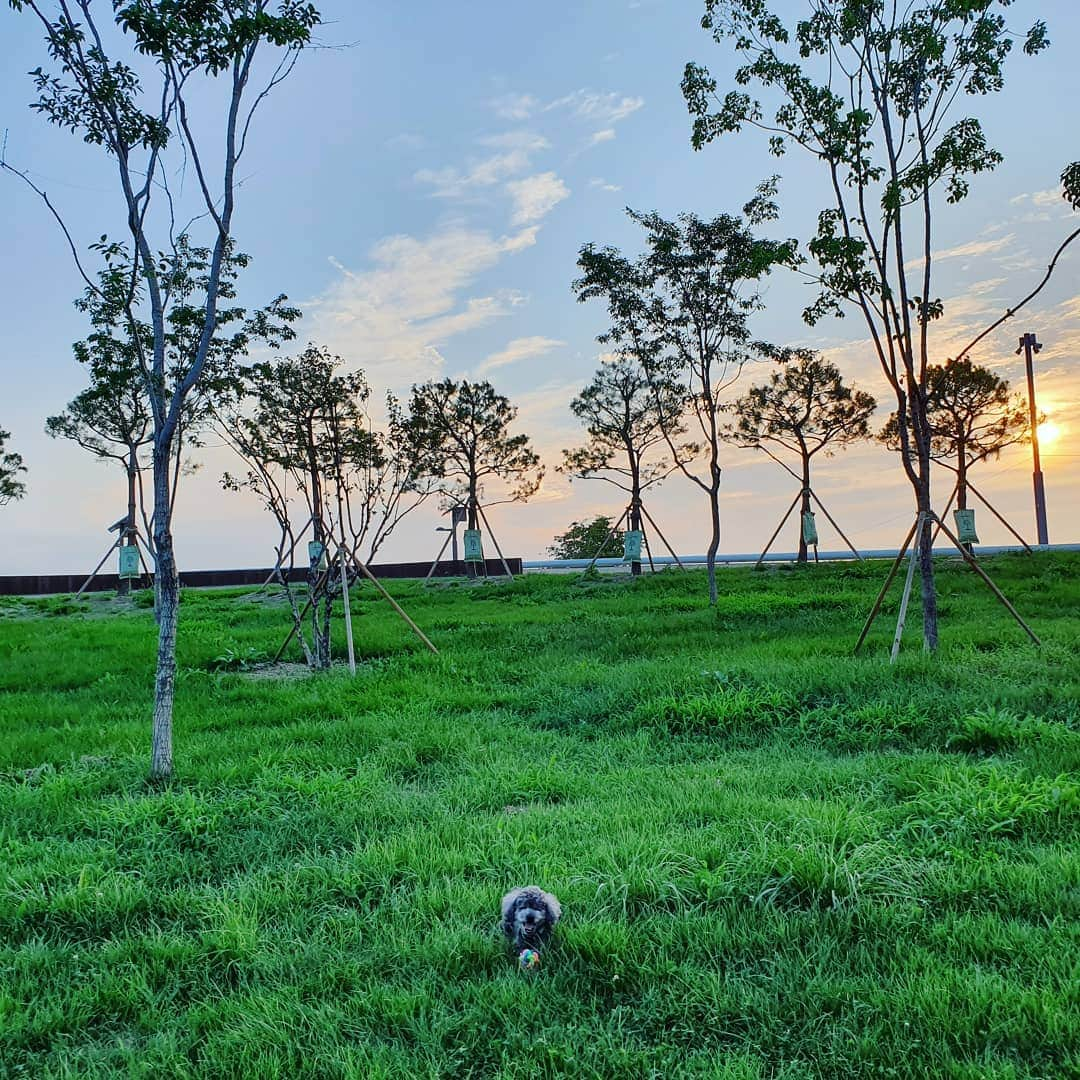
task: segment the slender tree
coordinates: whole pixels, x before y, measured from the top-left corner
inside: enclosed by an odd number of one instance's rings
[[[574,478],[605,480],[629,495],[629,529],[642,530],[642,492],[657,485],[678,468],[667,449],[664,427],[668,425],[674,438],[686,432],[680,420],[683,409],[680,386],[658,374],[653,380],[633,355],[624,352],[602,363],[590,382],[571,403],[571,409],[584,425],[589,438],[585,445],[563,452],[563,461],[559,469]],[[699,448],[686,443],[677,448],[680,458],[691,459]],[[640,560],[632,563],[632,573],[641,574]]]
[[[341,373],[342,359],[310,344],[297,358],[256,364],[244,369],[237,398],[217,410],[217,429],[247,466],[244,474],[225,473],[221,481],[227,490],[255,492],[280,527],[275,571],[290,603],[297,633],[309,666],[320,671],[330,667],[330,620],[334,598],[341,591],[340,560],[328,562],[320,556],[331,546],[342,546],[347,554],[347,577],[353,578],[353,558],[366,542],[368,563],[400,522],[432,493],[417,473],[417,453],[408,439],[408,426],[395,397],[387,394],[387,421],[377,428],[368,413],[370,389],[362,372]],[[305,635],[300,608],[291,584],[296,548],[309,528],[318,556],[308,563],[308,592],[312,613],[310,642]],[[294,504],[302,506],[303,522],[294,520]]]
[[[218,429],[248,466],[245,475],[224,474],[223,485],[228,490],[247,489],[257,493],[279,524],[278,577],[291,604],[297,632],[309,666],[319,671],[330,667],[330,621],[335,594],[339,596],[341,560],[326,558],[332,546],[344,545],[355,551],[353,512],[353,494],[363,486],[365,476],[382,466],[380,449],[365,416],[370,389],[362,372],[339,373],[343,359],[311,344],[298,357],[254,364],[243,371],[238,407],[218,410]],[[304,634],[300,609],[290,584],[289,573],[298,539],[310,527],[314,556],[309,560],[308,587],[312,623],[310,645]],[[299,530],[292,518],[292,503],[299,496],[306,519]],[[368,499],[361,495],[360,539],[367,528]]]
[[[479,529],[481,499],[486,506],[501,502],[524,502],[538,491],[544,472],[526,434],[511,435],[509,430],[518,410],[487,381],[474,382],[446,380],[413,385],[406,424],[408,438],[418,451],[417,473],[454,504],[466,506],[468,529]]]
[[[137,534],[136,510],[141,510],[151,556],[154,551],[154,516],[146,513],[142,476],[151,465],[153,415],[137,357],[153,350],[153,327],[144,321],[129,323],[126,312],[103,299],[116,295],[116,277],[125,273],[126,260],[112,251],[113,264],[99,274],[97,290],[87,289],[76,306],[92,318],[93,334],[72,346],[76,358],[88,373],[91,384],[71,401],[63,412],[46,420],[46,430],[51,436],[70,439],[101,460],[117,461],[124,470],[127,483],[127,510],[124,536],[132,544]],[[291,325],[300,315],[299,309],[288,306],[283,295],[250,316],[244,308],[223,303],[235,300],[238,272],[249,263],[248,256],[228,252],[222,269],[215,325],[203,377],[186,397],[172,442],[170,515],[173,511],[186,451],[201,444],[201,435],[211,420],[213,403],[227,393],[237,375],[239,362],[255,344],[276,348],[295,335]],[[192,247],[186,237],[179,237],[171,273],[173,300],[165,315],[166,365],[172,379],[181,377],[191,353],[197,348],[210,258],[210,249]],[[130,583],[121,578],[121,593]]]
[[[105,291],[86,274],[71,235],[45,193],[24,172],[18,173],[43,199],[63,229],[85,283],[106,311],[114,312],[129,329],[153,419],[154,543],[158,652],[152,735],[151,776],[161,779],[172,773],[172,718],[179,583],[172,533],[174,442],[186,402],[206,372],[217,316],[222,275],[231,244],[240,166],[256,109],[287,75],[320,18],[313,4],[294,0],[112,0],[103,16],[91,0],[61,1],[55,8],[44,0],[9,0],[10,6],[38,18],[57,75],[38,68],[32,75],[39,96],[33,107],[49,121],[103,150],[113,163],[126,214],[127,244],[109,244],[103,249],[108,269],[115,272]],[[210,258],[201,302],[191,327],[194,346],[178,371],[168,363],[166,315],[175,298],[173,276],[179,261],[175,202],[170,187],[169,156],[174,149],[194,179],[199,204],[191,225],[201,218],[210,228]],[[220,109],[212,135],[198,136],[189,105],[196,96],[203,107]],[[258,62],[267,45],[277,50],[278,63],[260,80]],[[137,327],[143,321],[152,327],[151,348],[146,349]]]
[[[0,430],[0,506],[6,505],[10,502],[22,498],[25,493],[25,483],[19,479],[19,475],[27,471],[20,454],[6,449],[6,444],[10,436],[9,432]]]
[[[973,466],[990,457],[997,457],[1005,448],[1030,438],[1027,406],[1021,397],[1013,395],[1008,381],[967,359],[956,359],[927,368],[926,408],[931,432],[931,457],[956,473],[956,505],[960,510],[968,507],[968,472]],[[878,437],[893,450],[899,449],[898,417],[893,412]]]
[[[869,437],[869,421],[877,406],[874,396],[846,385],[837,367],[810,350],[790,349],[781,352],[782,367],[772,373],[768,382],[750,388],[745,395],[724,407],[735,419],[724,428],[725,435],[744,447],[759,447],[772,443],[798,455],[802,489],[801,514],[811,512],[811,461],[819,453],[830,456],[853,442]],[[807,559],[807,543],[801,526],[799,531],[798,562],[805,563]]]
[[[925,406],[927,372],[934,349],[931,327],[944,308],[933,292],[933,229],[945,203],[956,203],[967,195],[972,177],[1001,163],[1001,154],[988,145],[977,117],[956,115],[966,99],[999,91],[1004,85],[1005,62],[1015,41],[1003,14],[1010,0],[923,0],[901,6],[886,0],[810,0],[808,16],[791,26],[762,0],[706,0],[702,25],[719,44],[730,40],[745,62],[735,73],[737,88],[719,97],[716,82],[700,64],[687,64],[682,86],[693,120],[693,146],[698,149],[717,137],[749,125],[767,132],[771,150],[779,156],[793,146],[806,151],[825,168],[832,199],[819,215],[817,233],[808,246],[817,263],[821,294],[803,313],[809,324],[852,305],[861,315],[881,367],[896,397],[900,454],[920,512],[931,514],[931,432]],[[919,542],[924,646],[937,649],[938,626],[931,546],[933,521],[927,516]],[[1045,25],[1037,21],[1024,39],[1024,51],[1035,54],[1048,44]],[[773,96],[768,108],[742,89],[753,84]]]
[[[720,541],[721,433],[721,404],[724,394],[735,383],[747,362],[772,356],[772,348],[752,339],[748,320],[762,305],[757,283],[776,266],[798,263],[795,241],[758,239],[750,228],[778,217],[774,180],[761,185],[740,216],[725,213],[707,222],[687,213],[670,222],[655,214],[628,213],[645,229],[646,252],[632,262],[612,248],[583,247],[577,260],[583,276],[573,284],[580,301],[597,298],[607,301],[612,328],[598,339],[634,351],[654,386],[678,386],[679,413],[666,416],[660,426],[677,467],[707,496],[711,524],[707,563],[710,604],[717,601],[715,563]],[[692,462],[673,440],[683,414],[695,440],[700,436],[705,462],[704,476],[690,469]],[[664,398],[653,394],[658,407]]]
[[[149,464],[144,454],[152,444],[151,419],[137,370],[122,371],[115,368],[77,395],[61,413],[46,418],[46,431],[52,437],[72,440],[99,460],[116,462],[124,470],[127,490],[127,505],[123,535],[126,544],[135,544],[138,533],[137,514],[141,506],[146,519],[141,476]],[[118,596],[130,592],[130,579],[120,578]]]

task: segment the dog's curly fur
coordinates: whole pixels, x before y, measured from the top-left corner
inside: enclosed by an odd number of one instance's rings
[[[536,886],[528,886],[511,890],[503,898],[501,906],[502,928],[509,942],[515,950],[530,948],[537,950],[547,943],[555,926],[562,915],[560,903],[555,896]]]

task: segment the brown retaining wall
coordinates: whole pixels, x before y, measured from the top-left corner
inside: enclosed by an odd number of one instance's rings
[[[52,574],[48,575],[18,575],[0,576],[0,595],[38,595],[76,593],[86,580],[88,574]],[[207,587],[261,585],[273,572],[272,568],[256,569],[183,571],[180,575],[181,587]],[[386,564],[372,564],[368,567],[376,577],[382,579],[425,578],[431,566],[430,561]],[[446,560],[438,564],[434,577],[463,577],[466,573],[466,562]],[[108,591],[117,589],[119,579],[117,573],[101,573],[93,580],[87,591]],[[502,563],[496,559],[487,559],[486,569],[489,576],[496,577],[503,574]],[[522,558],[508,558],[507,563],[515,576],[523,573]],[[299,582],[306,580],[307,568],[295,568],[290,575],[291,580]],[[148,584],[147,579],[133,581],[133,587],[138,588]]]

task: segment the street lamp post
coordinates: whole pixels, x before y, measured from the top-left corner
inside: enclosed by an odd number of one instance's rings
[[[1038,545],[1048,545],[1048,537],[1044,480],[1041,468],[1038,438],[1033,366],[1033,355],[1039,352],[1042,347],[1033,333],[1027,333],[1020,338],[1017,354],[1023,352],[1025,357],[1031,437],[1033,456],[1033,481]]]
[[[436,531],[451,533],[452,549],[452,561],[456,563],[459,557],[457,529],[458,525],[467,522],[467,508],[459,505],[452,507],[450,512],[452,525],[449,527],[437,527]]]

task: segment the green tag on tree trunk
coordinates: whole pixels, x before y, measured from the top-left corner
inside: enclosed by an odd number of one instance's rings
[[[138,548],[134,545],[124,545],[119,548],[119,561],[118,576],[122,579],[131,579],[140,577],[140,562]]]
[[[481,531],[477,529],[464,529],[463,536],[464,562],[484,562],[484,557],[482,549]]]
[[[975,528],[975,509],[955,509],[954,514],[954,519],[957,529],[958,538],[962,544],[974,544],[980,542]]]
[[[641,562],[643,534],[641,530],[628,530],[624,536],[624,551],[622,561],[625,563]]]
[[[308,553],[310,566],[324,571],[328,566],[325,545],[318,541],[308,541]]]
[[[815,516],[813,511],[804,511],[802,514],[802,520],[801,524],[802,532],[802,538],[805,544],[816,547],[818,544],[818,533],[817,533]]]

